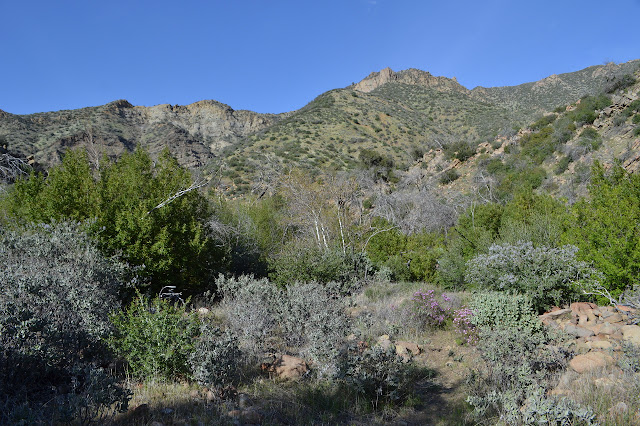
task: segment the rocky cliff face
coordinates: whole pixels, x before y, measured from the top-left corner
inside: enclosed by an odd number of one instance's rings
[[[368,76],[354,86],[354,89],[361,92],[368,93],[387,83],[394,82],[419,86],[434,89],[441,91],[454,91],[468,93],[470,92],[457,82],[455,78],[452,79],[444,77],[433,76],[431,73],[413,68],[395,73],[392,69],[387,67],[379,72],[373,72]]]

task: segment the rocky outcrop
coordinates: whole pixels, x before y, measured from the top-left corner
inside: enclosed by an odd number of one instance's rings
[[[373,72],[368,76],[354,86],[355,90],[366,93],[370,92],[388,83],[393,82],[407,84],[429,88],[441,91],[454,91],[468,93],[470,92],[456,81],[455,77],[452,79],[445,77],[433,76],[431,73],[413,68],[401,71],[396,73],[390,68],[385,68],[379,72]]]

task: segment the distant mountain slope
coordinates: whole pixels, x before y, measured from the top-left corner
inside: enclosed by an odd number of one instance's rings
[[[374,152],[392,162],[400,169],[406,169],[430,149],[442,149],[461,143],[472,146],[493,141],[502,135],[507,137],[545,112],[576,101],[584,95],[599,93],[640,67],[640,59],[626,63],[595,66],[576,72],[550,76],[540,81],[508,87],[466,89],[455,80],[414,69],[395,72],[388,68],[371,74],[356,84],[324,93],[299,110],[277,115],[235,110],[216,101],[203,101],[185,106],[160,105],[151,107],[134,106],[122,100],[97,107],[17,116],[0,110],[0,145],[7,145],[11,151],[25,156],[33,155],[36,161],[45,165],[56,164],[66,149],[85,145],[97,155],[102,152],[116,156],[141,144],[153,153],[167,146],[183,165],[193,168],[223,160],[226,164],[226,179],[232,189],[245,192],[261,168],[303,167],[312,170],[330,169],[341,170],[354,168],[360,163],[363,151]]]
[[[103,106],[26,115],[15,115],[0,111],[0,137],[15,152],[25,155],[34,155],[37,161],[50,165],[58,162],[62,153],[69,148],[84,146],[112,155],[119,155],[125,150],[132,150],[139,144],[147,147],[150,152],[157,152],[166,146],[187,167],[196,167],[206,163],[222,148],[279,120],[282,116],[267,114],[260,114],[249,111],[235,111],[228,106],[215,101],[201,101],[185,106],[159,105],[151,107],[133,106],[125,100],[118,100]]]

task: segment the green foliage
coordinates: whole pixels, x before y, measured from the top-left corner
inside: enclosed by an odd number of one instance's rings
[[[441,256],[444,245],[444,238],[441,234],[424,232],[405,235],[399,229],[395,228],[377,234],[370,239],[366,249],[367,255],[373,264],[378,268],[386,268],[390,269],[392,279],[398,281],[416,281],[431,282],[435,280],[437,269],[437,259]],[[376,219],[375,223],[378,228],[390,228],[389,224],[381,219]]]
[[[454,169],[448,169],[439,177],[439,182],[444,185],[448,184],[456,180],[460,177],[460,174]]]
[[[594,128],[588,127],[583,130],[578,141],[579,145],[586,148],[587,152],[594,151],[598,149],[602,146],[602,138]]]
[[[599,278],[596,273],[587,263],[576,260],[577,247],[568,245],[557,248],[541,246],[535,248],[531,242],[522,243],[495,245],[491,246],[487,254],[480,254],[467,262],[465,278],[472,288],[487,290],[509,291],[527,295],[531,297],[534,308],[541,312],[553,305],[559,305],[574,298],[579,294],[577,286],[579,282],[585,282]]]
[[[532,334],[541,332],[543,327],[535,312],[531,297],[527,295],[511,294],[500,292],[485,292],[474,294],[470,305],[473,315],[470,323],[479,329],[495,329],[501,327],[514,328]]]
[[[569,165],[572,161],[572,157],[566,155],[561,157],[556,166],[554,169],[554,174],[559,175],[563,173],[567,170]]]
[[[537,132],[523,135],[520,141],[522,148],[521,153],[531,158],[534,164],[541,164],[547,158],[553,154],[557,148],[557,144],[553,137],[553,127],[547,126]]]
[[[116,162],[109,162],[105,157],[99,171],[92,171],[86,153],[82,151],[69,151],[60,166],[52,168],[48,177],[33,175],[27,180],[18,181],[6,200],[7,210],[12,217],[20,221],[47,223],[58,220],[92,220],[89,232],[96,238],[103,253],[109,256],[118,255],[132,266],[137,267],[137,274],[146,283],[151,282],[157,289],[169,283],[186,289],[198,286],[212,265],[215,251],[206,234],[205,224],[210,214],[205,199],[196,191],[190,191],[163,206],[158,207],[179,191],[188,188],[191,183],[189,172],[181,168],[165,149],[155,163],[146,151],[138,150],[134,153],[126,153]]]
[[[349,292],[353,284],[372,269],[369,260],[362,254],[349,251],[344,252],[339,249],[322,250],[314,247],[310,248],[302,247],[292,244],[284,249],[279,255],[272,257],[269,261],[272,271],[269,276],[275,284],[285,287],[296,282],[305,282],[314,281],[322,283],[339,282],[345,293]]]
[[[477,144],[464,140],[459,140],[456,142],[454,142],[444,147],[444,151],[446,159],[451,159],[455,158],[461,161],[464,161],[472,156],[476,153]]]
[[[636,113],[631,120],[633,124],[640,124],[640,113]]]
[[[107,314],[118,306],[116,296],[122,286],[122,267],[104,258],[76,223],[54,223],[50,225],[31,226],[19,232],[0,227],[0,281],[4,285],[0,302],[0,397],[14,408],[21,407],[28,412],[34,423],[64,422],[111,413],[110,409],[125,410],[131,394],[97,366],[110,360],[102,341],[112,329]],[[19,415],[16,410],[9,413],[0,413],[0,423],[11,423],[4,415]]]
[[[208,387],[223,387],[231,384],[237,378],[240,361],[241,352],[238,348],[238,342],[236,337],[228,331],[223,332],[219,328],[205,323],[200,326],[200,334],[189,357],[189,363],[193,377],[200,385]]]
[[[570,224],[565,235],[565,241],[574,244],[580,248],[579,257],[591,263],[595,268],[604,274],[604,286],[615,296],[625,289],[638,282],[640,271],[640,231],[638,227],[640,220],[640,176],[626,172],[620,165],[615,165],[607,173],[597,161],[592,168],[592,177],[588,198],[580,200],[573,206]]]
[[[597,117],[596,111],[603,109],[611,105],[612,101],[607,95],[602,94],[597,96],[588,96],[581,98],[580,102],[573,111],[567,114],[578,126],[586,124],[592,124]]]
[[[548,114],[550,115],[545,115],[539,119],[530,126],[531,130],[536,131],[540,130],[545,127],[552,123],[556,120],[557,116],[558,115],[552,114]]]
[[[111,318],[116,330],[109,340],[109,344],[114,351],[127,362],[130,374],[137,378],[156,377],[171,379],[190,376],[188,358],[194,347],[194,339],[199,333],[199,321],[195,313],[187,313],[185,306],[173,306],[169,302],[157,297],[150,300],[139,294],[125,310],[114,313]]]

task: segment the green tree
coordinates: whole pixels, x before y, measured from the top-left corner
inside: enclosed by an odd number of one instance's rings
[[[48,176],[32,174],[29,179],[19,180],[4,201],[9,216],[19,222],[49,223],[62,220],[89,221],[88,231],[96,239],[101,250],[108,256],[118,256],[136,269],[136,274],[155,291],[167,284],[177,285],[184,289],[195,287],[206,281],[208,272],[216,266],[217,253],[208,234],[206,225],[211,213],[207,201],[194,187],[188,171],[180,167],[166,149],[154,163],[146,151],[139,149],[133,153],[125,153],[117,162],[103,161],[105,165],[98,171],[92,170],[85,151],[68,151],[61,164],[51,170]]]
[[[640,176],[628,172],[618,164],[613,166],[608,172],[597,161],[592,168],[592,179],[589,188],[589,196],[574,205],[570,224],[565,234],[566,241],[580,247],[579,256],[584,260],[591,262],[593,266],[605,275],[605,285],[615,296],[625,289],[638,282],[640,274]]]

